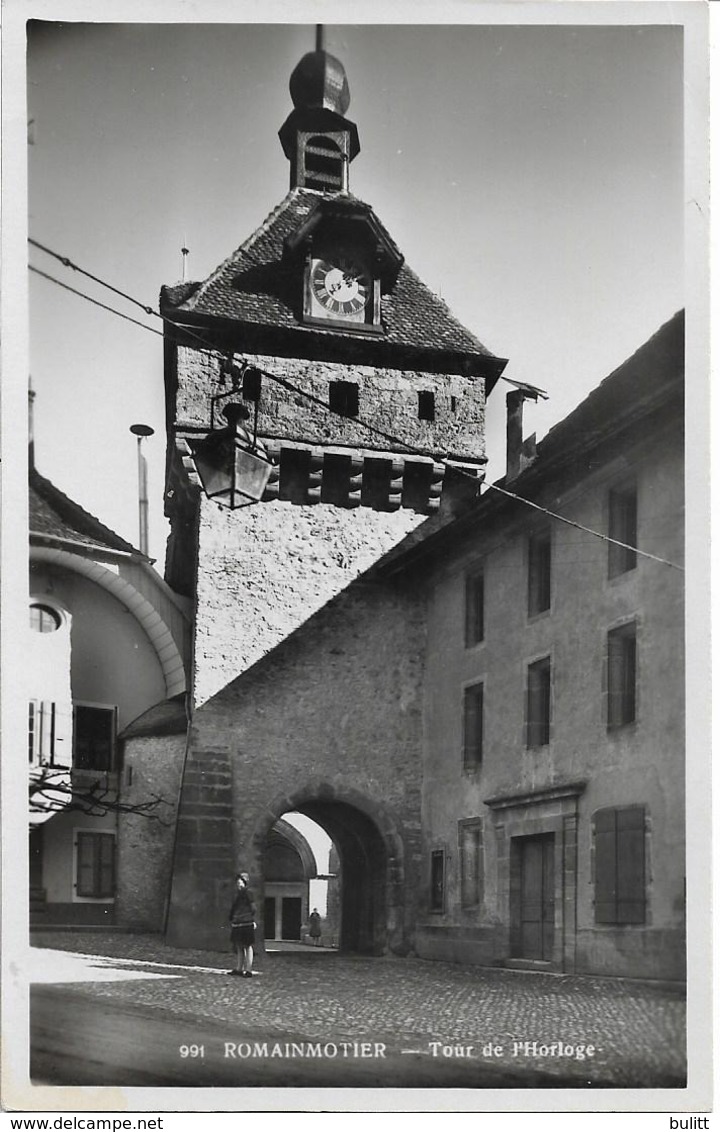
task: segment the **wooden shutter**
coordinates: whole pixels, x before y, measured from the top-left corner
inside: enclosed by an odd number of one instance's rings
[[[595,923],[617,923],[617,871],[616,810],[601,810],[595,816]]]
[[[28,708],[28,755],[30,764],[34,761],[36,750],[37,705],[36,700],[30,700]]]
[[[115,839],[113,835],[99,833],[97,851],[97,896],[102,897],[114,896],[115,888]]]
[[[644,811],[642,807],[630,807],[617,810],[617,923],[645,923],[645,828]]]
[[[92,897],[96,896],[95,886],[96,882],[95,867],[95,834],[89,833],[77,833],[77,879],[76,890],[78,896],[87,897]]]
[[[595,818],[595,922],[613,924],[644,923],[646,915],[645,880],[645,812],[642,805],[597,811]]]

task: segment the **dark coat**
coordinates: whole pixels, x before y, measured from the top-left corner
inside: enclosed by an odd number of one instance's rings
[[[243,888],[237,892],[234,899],[230,911],[229,916],[230,924],[235,925],[252,924],[256,919],[256,907],[252,891],[248,888]]]

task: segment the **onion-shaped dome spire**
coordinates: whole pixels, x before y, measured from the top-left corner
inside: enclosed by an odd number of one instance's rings
[[[347,78],[343,64],[336,58],[323,50],[318,50],[305,54],[291,74],[289,86],[293,104],[296,109],[327,109],[344,117],[350,103],[350,93]]]

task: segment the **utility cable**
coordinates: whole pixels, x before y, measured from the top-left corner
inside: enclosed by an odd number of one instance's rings
[[[33,266],[28,264],[30,271],[97,306],[148,331],[161,337],[164,337],[163,332],[157,330],[91,297]]]
[[[631,551],[644,557],[669,566],[684,573],[684,567],[663,558],[642,550],[632,545],[611,537],[554,512],[524,497],[510,491],[493,483],[484,484],[487,489],[496,491],[509,498],[522,503],[550,517],[584,532],[600,538],[609,543]]]
[[[82,268],[66,257],[31,238],[28,238],[28,243],[56,259],[65,266],[81,274],[140,308],[144,313],[158,317],[162,317],[159,312]]]
[[[492,490],[542,513],[551,518],[612,544],[631,551],[643,557],[683,572],[683,566],[573,521],[518,494],[492,483],[484,483],[485,490]],[[368,431],[405,449],[409,452],[431,459],[476,483],[478,478],[447,458],[416,446],[404,439],[381,429],[360,417],[352,417],[355,422]],[[36,241],[29,239],[29,243],[57,259],[66,266],[84,275],[134,304],[146,313],[154,316],[174,327],[179,325],[165,318],[157,311],[79,267],[66,257],[62,256]],[[160,337],[164,334],[94,299],[30,265],[30,270],[76,295]],[[261,375],[330,412],[335,413],[329,403],[289,381],[258,367],[252,367],[258,369]],[[227,359],[227,353],[208,345],[204,338],[183,325],[181,330],[186,336],[196,340],[209,355],[223,361]]]

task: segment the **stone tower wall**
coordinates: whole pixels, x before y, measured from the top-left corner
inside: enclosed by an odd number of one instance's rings
[[[422,517],[411,511],[377,512],[365,507],[349,510],[323,504],[301,506],[285,501],[271,501],[231,512],[203,498],[200,503],[199,544],[195,640],[194,696],[196,708],[260,660],[422,521]]]
[[[393,589],[360,581],[321,611],[252,668],[196,709],[193,725],[191,768],[196,775],[204,766],[214,781],[220,763],[230,769],[232,781],[232,821],[228,821],[228,790],[217,801],[219,825],[203,805],[207,830],[231,839],[209,859],[210,849],[197,842],[196,854],[205,854],[202,920],[214,925],[223,922],[232,892],[232,869],[247,868],[261,897],[262,846],[275,818],[308,802],[323,809],[331,820],[338,803],[364,814],[380,832],[388,855],[388,947],[406,952],[412,945],[418,893],[421,888],[421,804],[422,682],[425,630],[424,599]],[[183,845],[183,859],[189,876],[194,870],[192,847]],[[191,807],[184,805],[180,819],[192,820]],[[196,929],[190,925],[177,932],[179,938]],[[184,912],[176,907],[176,928]],[[222,862],[228,872],[215,875]]]
[[[331,381],[359,384],[358,418],[343,417],[290,390],[268,377],[263,377],[257,427],[260,437],[282,438],[314,445],[333,445],[357,449],[391,450],[396,447],[360,424],[361,419],[419,449],[465,457],[470,461],[483,460],[485,448],[484,419],[484,379],[478,377],[250,354],[237,354],[236,362],[244,361],[294,385],[323,403],[329,403]],[[182,345],[177,352],[178,386],[176,412],[178,427],[210,428],[210,396],[231,388],[219,386],[221,359]],[[419,416],[418,392],[434,393],[435,420],[421,420]],[[225,424],[221,417],[216,426]]]

